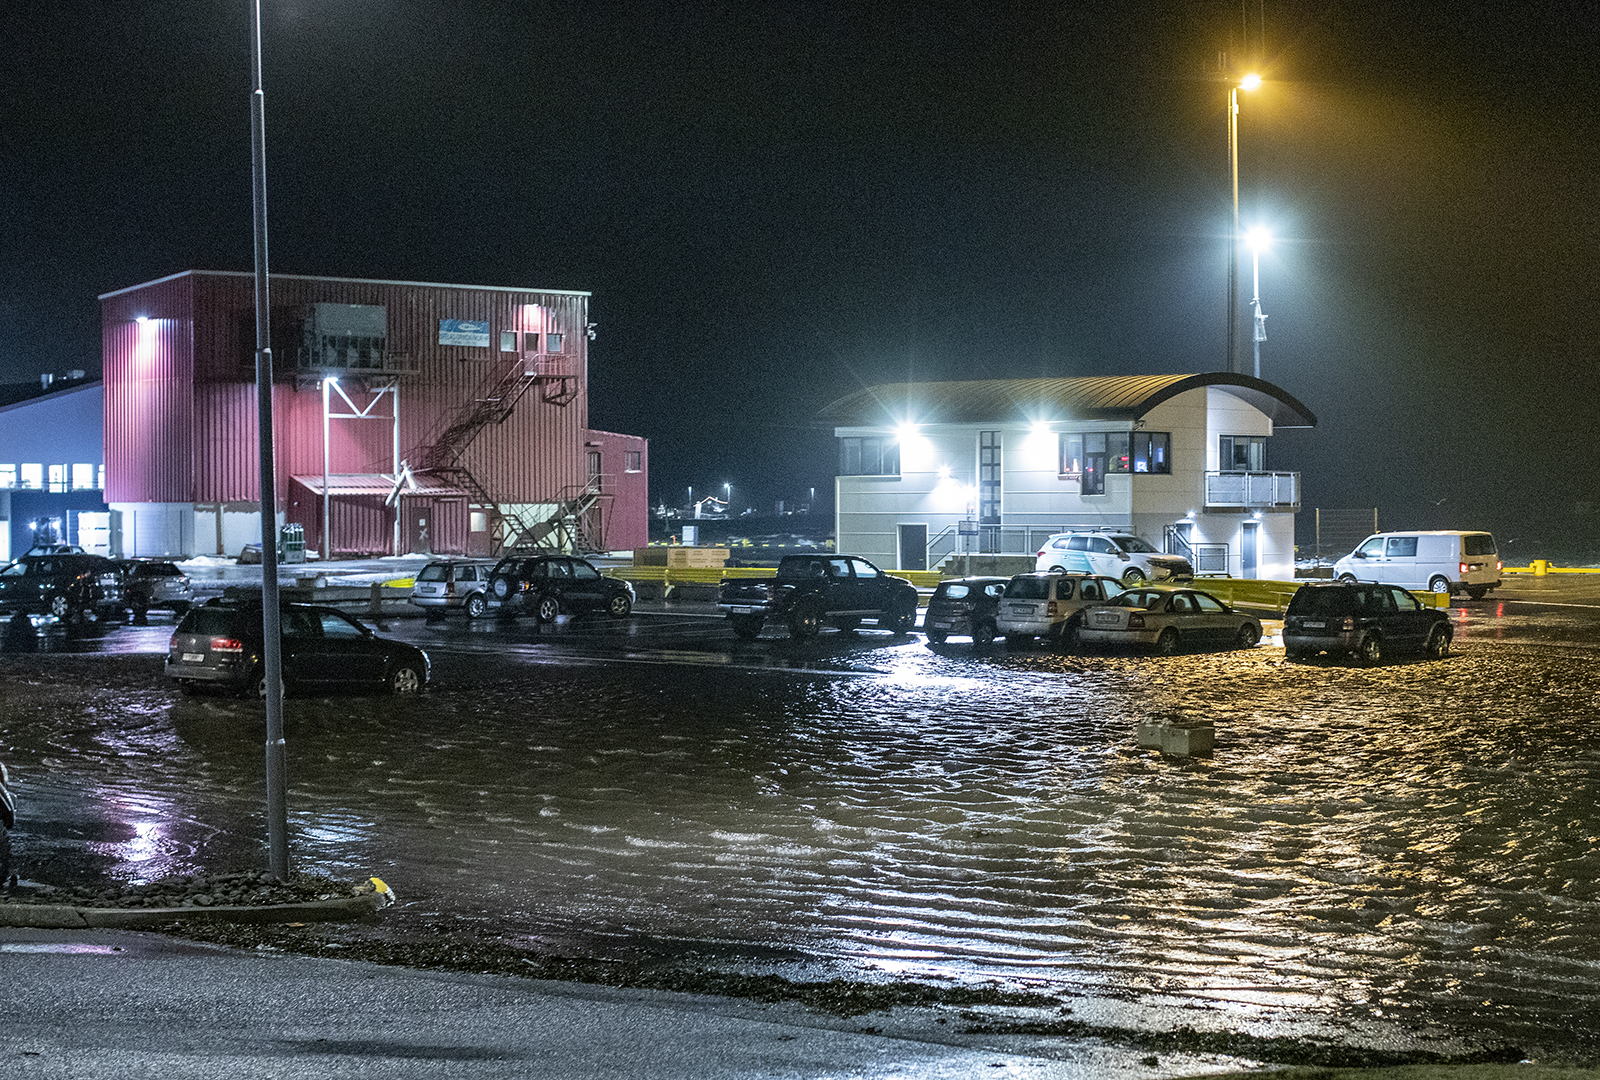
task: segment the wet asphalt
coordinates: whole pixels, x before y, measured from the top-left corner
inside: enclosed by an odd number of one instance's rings
[[[1366,669],[1340,663],[1286,664],[1280,645],[1176,657],[945,647],[869,629],[794,643],[780,630],[744,644],[700,605],[654,605],[623,622],[578,618],[541,630],[526,622],[389,620],[389,632],[430,650],[436,685],[413,702],[354,694],[292,696],[287,705],[293,855],[299,867],[341,877],[383,876],[404,900],[387,925],[481,928],[544,956],[826,979],[1008,986],[1046,995],[1097,1021],[1460,1047],[1513,1044],[1544,1060],[1598,1060],[1590,1018],[1600,1012],[1600,748],[1594,735],[1600,588],[1542,578],[1452,608],[1453,656]],[[31,654],[0,647],[0,747],[25,810],[12,846],[24,882],[97,874],[128,880],[256,866],[263,857],[260,705],[177,693],[159,668],[171,621],[39,643]],[[1210,758],[1172,758],[1135,746],[1137,722],[1156,715],[1213,720],[1218,742]]]

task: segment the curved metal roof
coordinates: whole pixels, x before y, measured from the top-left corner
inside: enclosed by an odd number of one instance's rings
[[[880,384],[840,399],[821,410],[820,418],[837,426],[892,426],[908,422],[923,424],[961,424],[1048,419],[1136,420],[1169,399],[1193,389],[1215,387],[1262,411],[1279,428],[1315,427],[1316,420],[1311,411],[1284,390],[1268,382],[1245,375],[1219,372],[1183,375],[1075,377]]]

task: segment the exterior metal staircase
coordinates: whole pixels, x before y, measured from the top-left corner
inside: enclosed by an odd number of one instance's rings
[[[496,500],[463,463],[464,453],[487,425],[504,423],[530,388],[541,383],[543,400],[563,407],[578,397],[578,382],[568,357],[558,354],[524,354],[507,363],[491,385],[457,411],[443,431],[417,455],[416,473],[426,473],[468,492],[473,505],[492,508],[491,542],[494,552],[548,548],[579,551],[599,550],[597,530],[589,521],[590,512],[604,495],[596,477],[580,488],[563,490],[555,511],[544,520]]]

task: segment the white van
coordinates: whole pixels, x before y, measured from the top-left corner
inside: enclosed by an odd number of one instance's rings
[[[1387,583],[1410,589],[1452,594],[1464,591],[1475,600],[1501,584],[1501,564],[1492,534],[1485,532],[1440,531],[1380,532],[1362,541],[1352,553],[1334,563],[1335,574],[1338,580]]]

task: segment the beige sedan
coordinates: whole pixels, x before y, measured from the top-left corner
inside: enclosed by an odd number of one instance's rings
[[[1164,656],[1189,648],[1253,648],[1262,638],[1262,624],[1256,616],[1236,610],[1207,593],[1198,590],[1146,587],[1128,590],[1105,605],[1089,609],[1078,635],[1081,642],[1092,644],[1147,647]]]

